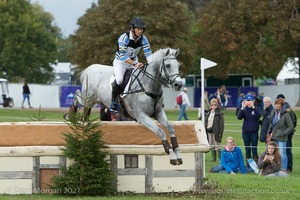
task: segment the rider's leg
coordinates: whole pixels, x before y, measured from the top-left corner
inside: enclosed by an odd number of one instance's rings
[[[127,69],[130,65],[126,64],[125,62],[121,61],[115,59],[113,63],[114,69],[115,80],[112,85],[112,100],[110,108],[111,113],[112,112],[118,112],[118,106],[117,97],[119,93],[121,83],[122,84],[124,77],[124,75]]]
[[[110,107],[110,111],[114,112],[118,112],[118,108],[117,97],[119,93],[120,87],[121,86],[117,84],[115,80],[112,84],[112,103]]]

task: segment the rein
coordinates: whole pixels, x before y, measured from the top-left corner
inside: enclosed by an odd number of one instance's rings
[[[162,89],[158,94],[147,92],[142,83],[140,79],[138,78],[141,73],[142,73],[142,76],[145,76],[153,81],[158,83],[162,85],[165,84],[172,84],[172,82],[174,82],[176,78],[180,76],[178,73],[176,74],[169,75],[166,69],[165,60],[170,59],[177,59],[174,57],[164,58],[160,67],[160,76],[158,77],[148,72],[147,69],[149,65],[147,62],[142,69],[136,69],[132,72],[132,76],[133,78],[130,82],[129,88],[128,90],[129,92],[123,94],[129,94],[143,92],[147,95],[154,99],[160,99],[163,93]],[[138,90],[134,90],[134,88],[131,88],[132,84],[134,81],[137,81],[138,85],[142,88]],[[167,79],[161,77],[163,72],[167,78]],[[133,73],[138,70],[138,74],[136,75]]]
[[[158,77],[156,76],[151,74],[147,71],[148,63],[146,64],[144,68],[140,69],[140,71],[142,71],[144,75],[148,77],[150,79],[162,85],[165,84],[172,84],[172,82],[174,82],[177,77],[180,77],[179,73],[175,74],[169,75],[166,69],[165,61],[168,59],[177,59],[174,57],[165,58],[167,57],[163,58],[162,65],[160,67],[160,74],[164,73],[167,78],[167,79],[160,77],[162,76]],[[173,76],[174,78],[171,81],[171,79]]]

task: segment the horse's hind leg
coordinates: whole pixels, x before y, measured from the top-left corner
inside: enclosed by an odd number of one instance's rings
[[[85,121],[89,119],[91,112],[91,108],[84,108],[83,114],[84,118],[83,120]]]
[[[75,115],[77,111],[78,107],[78,101],[76,96],[75,96],[73,101],[69,109],[68,113],[65,113],[63,116],[63,117],[65,120],[69,120],[70,118],[71,117]]]

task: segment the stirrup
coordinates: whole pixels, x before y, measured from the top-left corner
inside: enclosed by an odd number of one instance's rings
[[[119,109],[119,104],[116,102],[112,102],[110,106],[110,112],[114,113],[118,113]]]

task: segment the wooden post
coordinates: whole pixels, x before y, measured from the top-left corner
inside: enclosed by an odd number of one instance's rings
[[[196,188],[195,188],[197,192],[201,187],[202,185],[203,187],[203,165],[202,167],[203,163],[203,153],[199,152],[196,152],[194,153],[195,157],[195,181],[196,185],[195,183]]]
[[[40,187],[40,158],[39,156],[35,156],[34,158],[33,156],[33,171],[32,176],[33,174],[32,179],[32,193],[35,194],[39,193]]]
[[[114,189],[115,187],[115,191],[118,191],[118,170],[117,161],[118,161],[117,159],[117,155],[110,155],[110,161],[111,169],[113,176],[113,184],[112,182]]]
[[[152,193],[153,187],[153,156],[151,155],[145,155],[145,170],[146,168],[145,177],[145,193]]]

